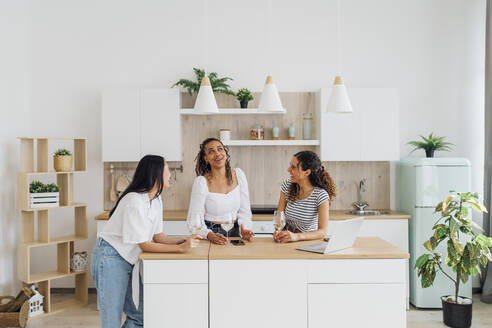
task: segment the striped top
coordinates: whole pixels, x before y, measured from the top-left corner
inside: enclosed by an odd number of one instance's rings
[[[304,199],[291,202],[287,201],[285,212],[286,220],[287,224],[302,232],[314,231],[318,229],[318,207],[324,202],[329,200],[329,196],[326,190],[318,187],[315,187],[310,196]],[[289,178],[281,184],[281,192],[287,197],[287,196],[291,182]]]

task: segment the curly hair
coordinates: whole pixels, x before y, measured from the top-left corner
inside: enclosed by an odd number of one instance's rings
[[[317,154],[311,151],[302,151],[295,154],[294,157],[296,157],[300,165],[304,171],[310,169],[311,171],[310,175],[308,176],[311,183],[314,187],[318,187],[323,189],[327,191],[329,198],[330,204],[335,197],[337,193],[336,186],[331,176],[324,168],[321,164],[321,162]],[[288,202],[292,202],[296,200],[299,192],[299,185],[296,183],[291,183],[287,194],[286,198]]]
[[[204,158],[205,154],[205,148],[207,144],[213,141],[219,142],[223,147],[225,151],[226,155],[226,162],[225,166],[226,170],[226,176],[228,185],[232,185],[233,183],[232,170],[231,170],[229,150],[228,147],[224,146],[222,142],[219,139],[211,137],[213,138],[208,138],[203,141],[200,145],[200,149],[195,159],[196,164],[195,168],[195,172],[197,176],[204,176],[211,171],[211,167],[209,163],[206,162]]]

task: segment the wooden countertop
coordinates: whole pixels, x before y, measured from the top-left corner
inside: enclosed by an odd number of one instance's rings
[[[168,221],[181,221],[186,220],[187,214],[187,210],[163,210],[163,220]],[[367,216],[363,217],[367,220],[402,219],[410,219],[410,216],[393,210],[389,210],[391,214],[385,215],[381,215]],[[330,220],[344,220],[352,218],[360,217],[361,216],[346,214],[349,210],[330,210]],[[255,221],[272,221],[272,214],[254,214],[252,220]],[[105,212],[95,217],[95,220],[109,220],[109,212]]]
[[[210,243],[208,240],[201,240],[199,246],[195,248],[193,248],[190,252],[186,253],[140,253],[140,259],[147,260],[208,260],[209,257]]]
[[[142,253],[139,259],[148,260],[206,260],[263,259],[405,259],[409,258],[409,254],[379,237],[359,237],[356,241],[354,247],[327,254],[320,254],[296,250],[297,247],[312,244],[320,241],[306,241],[282,244],[274,242],[272,238],[256,238],[251,242],[245,242],[245,246],[223,245],[212,244],[206,240],[202,240],[197,248],[192,249],[189,253]]]
[[[245,259],[405,259],[409,258],[409,254],[379,237],[359,237],[356,241],[354,247],[327,254],[320,254],[296,250],[297,247],[312,244],[320,241],[308,241],[283,244],[276,243],[270,238],[255,238],[252,243],[246,242],[245,246],[221,245],[211,244],[209,258],[210,260]]]

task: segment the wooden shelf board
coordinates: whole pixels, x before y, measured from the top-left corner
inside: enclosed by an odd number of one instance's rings
[[[209,113],[197,112],[193,109],[182,108],[180,112],[182,116],[183,115],[254,115],[269,115],[286,114],[286,110],[285,108],[281,111],[275,111],[277,112],[271,111],[267,112],[265,111],[261,111],[257,108],[248,108],[244,109],[240,108],[219,108],[219,113]]]
[[[47,314],[52,314],[65,310],[73,308],[81,307],[86,305],[86,303],[79,301],[75,299],[71,299],[69,300],[53,303],[51,305],[51,311]]]
[[[77,171],[72,171],[58,172],[54,171],[42,172],[19,172],[28,175],[47,175],[54,174],[59,175],[63,174],[80,173],[85,173],[88,171],[84,170],[75,170]]]
[[[61,140],[87,140],[87,137],[18,137],[18,139],[23,140],[33,140],[42,139]]]
[[[68,205],[63,205],[56,207],[51,207],[37,208],[33,208],[21,209],[21,211],[31,212],[35,211],[48,210],[60,208],[70,208],[83,207],[87,207],[87,204],[85,203],[72,203]]]
[[[229,140],[227,141],[223,141],[223,144],[229,146],[318,146],[321,142],[318,140]]]
[[[71,235],[66,235],[68,236],[64,236],[53,238],[48,242],[41,242],[37,241],[24,243],[19,244],[22,246],[29,247],[27,248],[39,247],[56,244],[74,241],[83,240],[87,239],[87,238],[83,236]]]
[[[61,272],[54,270],[56,271],[42,272],[44,273],[31,274],[30,279],[31,280],[25,283],[35,283],[48,280],[52,280],[62,278],[69,277],[81,274],[85,274],[89,271],[75,272],[65,273]]]

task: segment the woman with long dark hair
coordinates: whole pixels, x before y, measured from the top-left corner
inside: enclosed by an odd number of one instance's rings
[[[126,320],[123,327],[143,327],[143,289],[139,271],[140,266],[139,258],[140,252],[162,252],[185,253],[198,244],[200,237],[196,236],[186,239],[170,238],[162,232],[162,217],[163,211],[161,195],[163,189],[168,188],[170,174],[169,169],[163,157],[154,155],[147,155],[139,161],[132,181],[128,187],[122,194],[111,211],[109,220],[100,235],[92,254],[91,273],[96,285],[102,328],[109,328],[120,327],[123,311],[126,315]]]
[[[295,154],[291,160],[288,170],[291,177],[282,183],[277,212],[285,211],[286,223],[286,230],[274,233],[274,240],[278,242],[287,242],[318,239],[324,238],[327,232],[329,216],[329,205],[336,195],[336,187],[330,175],[323,167],[317,154],[311,151],[302,151]]]
[[[193,186],[187,220],[189,225],[201,226],[200,236],[207,239],[216,244],[228,244],[227,234],[231,237],[241,237],[249,241],[253,238],[254,234],[251,230],[252,222],[252,216],[249,197],[248,184],[244,172],[239,168],[232,169],[230,163],[230,156],[227,148],[217,138],[209,138],[204,140],[196,157],[196,177]],[[233,228],[227,232],[220,226],[226,222],[234,223]]]

